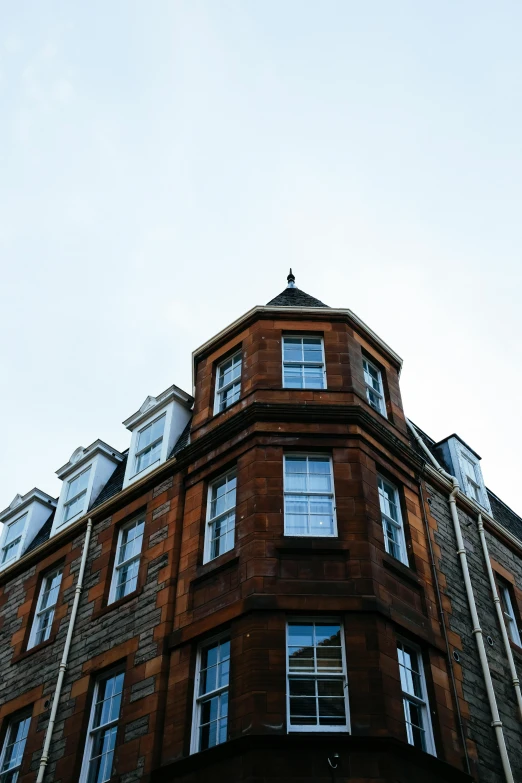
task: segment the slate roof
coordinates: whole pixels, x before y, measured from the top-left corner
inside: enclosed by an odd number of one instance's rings
[[[107,483],[103,488],[90,509],[94,509],[117,494],[122,490],[128,456],[128,449],[124,454],[124,458],[117,466]],[[50,517],[42,527],[25,551],[27,553],[35,549],[49,539],[55,514],[54,510]],[[171,459],[190,443],[190,433],[191,421],[190,419],[185,428],[177,440],[171,453],[167,459]]]
[[[522,540],[522,519],[497,497],[491,490],[487,489],[489,499],[491,506],[493,517],[516,537]]]
[[[192,417],[191,417],[175,444],[173,449],[171,453],[168,458],[169,459],[176,455],[184,448],[189,444],[190,440],[190,432],[192,421]]]
[[[319,300],[296,287],[290,287],[284,289],[280,294],[268,302],[266,306],[285,307],[301,307],[305,308],[312,307],[329,307]]]
[[[117,466],[106,484],[103,488],[91,507],[93,509],[95,508],[121,491],[123,487],[123,483],[128,455],[128,450],[127,450],[123,459]]]
[[[41,544],[49,539],[55,514],[55,510],[53,510],[52,514],[35,536],[29,545],[26,549],[24,553],[25,554],[37,548]]]

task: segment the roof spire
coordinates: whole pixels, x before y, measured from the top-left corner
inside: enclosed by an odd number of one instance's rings
[[[290,268],[289,274],[287,277],[287,288],[296,288],[295,281],[295,277],[292,272],[292,269]]]

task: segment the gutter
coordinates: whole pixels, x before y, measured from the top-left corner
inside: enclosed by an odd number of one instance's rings
[[[0,585],[9,580],[19,569],[22,563],[24,567],[29,563],[32,556],[38,554],[39,560],[47,547],[50,548],[63,540],[64,544],[71,537],[78,534],[82,529],[86,522],[100,517],[118,501],[127,499],[137,490],[141,490],[151,479],[155,479],[169,468],[176,464],[177,458],[172,456],[145,476],[109,498],[98,506],[92,508],[82,517],[52,536],[33,550],[24,554],[10,566],[0,572]]]
[[[88,552],[92,531],[92,519],[88,519],[87,526],[83,547],[80,566],[66,639],[60,664],[58,677],[52,700],[52,707],[48,725],[46,731],[42,753],[40,761],[36,783],[42,783],[47,765],[49,760],[49,751],[56,719],[57,712],[65,675],[67,669],[69,653],[73,635],[80,597],[82,590],[85,570]]]
[[[500,716],[485,647],[483,632],[481,628],[468,563],[466,550],[464,544],[456,503],[456,497],[461,494],[458,480],[445,471],[432,454],[412,423],[406,418],[407,424],[415,440],[437,470],[447,481],[451,482],[452,488],[448,498],[457,544],[457,553],[461,566],[472,624],[472,632],[475,638],[479,660],[485,685],[492,719],[491,725],[494,729],[506,783],[515,783],[508,754],[503,729],[503,725]]]

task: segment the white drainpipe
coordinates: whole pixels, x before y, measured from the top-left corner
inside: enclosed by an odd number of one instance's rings
[[[517,701],[520,719],[522,720],[522,694],[514,660],[511,648],[510,641],[505,622],[504,614],[502,608],[492,568],[483,525],[482,515],[478,513],[478,528],[491,589],[500,626],[506,654],[509,664],[510,671]]]
[[[42,754],[39,766],[37,779],[36,783],[43,783],[45,771],[49,758],[49,750],[56,718],[57,711],[66,670],[68,659],[80,597],[82,590],[85,569],[90,540],[92,532],[92,520],[88,519],[87,526],[83,547],[81,561],[69,624],[61,661],[56,685],[52,700],[52,706],[48,726],[46,732]]]
[[[452,476],[442,467],[431,453],[412,423],[406,419],[409,428],[421,448],[435,467],[445,478],[451,482],[453,487],[449,497],[450,510],[457,542],[457,550],[463,575],[469,608],[472,620],[473,630],[489,703],[492,720],[491,725],[494,729],[498,745],[506,783],[515,783],[507,751],[504,734],[492,681],[484,640],[476,605],[462,533],[457,511],[456,500],[460,488],[457,478]]]

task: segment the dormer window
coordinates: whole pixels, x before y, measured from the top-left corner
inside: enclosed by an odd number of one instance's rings
[[[436,451],[445,466],[457,479],[463,493],[469,498],[490,513],[491,511],[488,495],[483,478],[480,463],[480,456],[474,452],[458,435],[454,434],[436,444]]]
[[[363,358],[363,367],[367,399],[371,407],[382,415],[386,417],[386,408],[381,370],[366,358]]]
[[[2,523],[0,535],[0,570],[8,567],[17,561],[23,554],[56,508],[56,500],[39,489],[35,488],[23,496],[17,494],[8,508],[0,513],[0,523]]]
[[[477,480],[476,467],[469,457],[462,453],[461,456],[461,460],[463,468],[463,475],[465,482],[464,488],[467,495],[480,504],[481,502],[480,484]]]
[[[123,489],[134,481],[139,480],[163,463],[170,457],[177,441],[189,421],[193,402],[193,398],[174,385],[156,397],[148,396],[138,411],[124,421],[124,425],[130,430],[132,434],[123,485]]]
[[[27,518],[27,514],[26,513],[7,526],[7,532],[2,549],[1,562],[3,564],[17,557],[20,547],[22,536]]]
[[[139,431],[137,441],[137,451],[135,457],[136,462],[135,469],[136,474],[159,461],[161,454],[161,450],[165,425],[165,413]]]
[[[123,455],[102,441],[98,440],[86,448],[79,447],[75,450],[66,464],[57,471],[57,475],[63,482],[54,520],[51,535],[61,530],[65,526],[78,520],[86,514],[111,476],[117,466],[123,459]]]
[[[85,509],[87,488],[89,481],[90,467],[68,482],[67,496],[67,500],[64,506],[64,522],[68,521],[84,511]]]
[[[214,413],[217,414],[237,402],[240,396],[241,388],[242,352],[240,351],[217,366],[216,386],[216,391]]]

